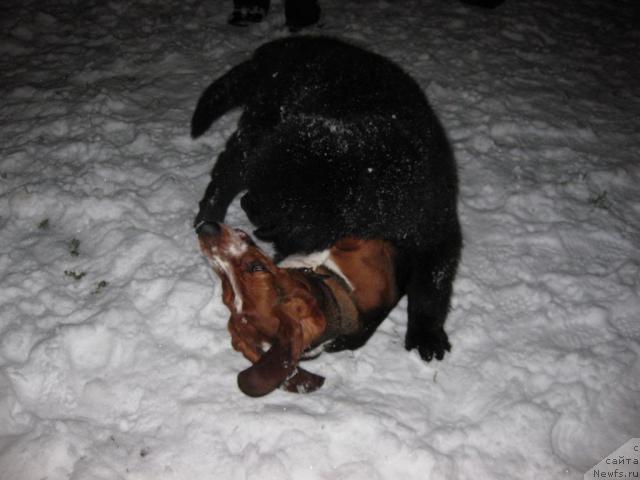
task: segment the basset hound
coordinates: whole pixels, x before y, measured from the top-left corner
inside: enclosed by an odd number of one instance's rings
[[[259,248],[245,232],[222,224],[210,224],[199,232],[199,247],[223,282],[223,302],[232,313],[228,325],[234,349],[242,353],[253,365],[238,375],[238,385],[245,394],[256,397],[264,395],[279,387],[292,392],[311,392],[323,384],[324,378],[300,368],[298,363],[303,354],[324,342],[342,336],[359,335],[382,320],[399,299],[395,281],[394,249],[387,241],[350,238],[340,240],[326,252],[309,258],[290,259],[278,266]]]

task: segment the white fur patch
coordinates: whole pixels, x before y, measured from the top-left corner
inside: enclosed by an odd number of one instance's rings
[[[282,268],[304,268],[315,269],[324,264],[330,258],[330,250],[324,250],[305,255],[294,255],[286,258],[278,265]]]
[[[237,312],[242,312],[243,302],[238,286],[238,282],[231,264],[225,261],[220,258],[220,250],[217,246],[211,247],[211,256],[210,260],[214,267],[223,271],[227,278],[228,278],[234,294],[234,306]],[[237,258],[245,254],[248,249],[248,245],[242,240],[235,237],[232,242],[230,242],[226,249],[226,257]]]
[[[214,265],[214,269],[215,268],[222,270],[227,277],[229,281],[234,294],[234,306],[237,312],[241,312],[243,305],[242,299],[237,283],[234,270],[231,265],[227,262],[221,260],[214,255],[211,261]]]
[[[349,279],[341,270],[331,257],[330,250],[326,250],[316,252],[306,255],[295,255],[285,258],[278,266],[282,268],[308,268],[315,271],[318,267],[323,266],[342,278],[349,287],[353,290],[353,286]]]
[[[342,271],[338,265],[334,262],[332,257],[329,257],[324,264],[324,266],[342,278],[352,291],[354,289],[353,285],[349,279]]]
[[[230,245],[229,246],[228,250],[227,250],[230,256],[234,258],[237,258],[241,256],[247,251],[248,247],[247,243],[240,241],[242,242],[235,242]]]

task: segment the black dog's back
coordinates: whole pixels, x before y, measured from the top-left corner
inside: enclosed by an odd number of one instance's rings
[[[232,138],[227,146],[238,165],[226,168],[224,156],[217,161],[226,170],[240,169],[245,177],[239,180],[249,191],[243,204],[252,222],[259,227],[258,236],[270,241],[285,255],[295,250],[311,251],[327,247],[343,234],[379,235],[381,222],[391,240],[410,243],[437,242],[451,217],[438,212],[455,210],[457,178],[449,145],[439,123],[417,83],[399,67],[381,56],[332,38],[296,36],[270,42],[258,48],[250,59],[236,66],[209,86],[201,96],[192,119],[192,136],[198,136],[228,109],[242,105],[244,110],[238,126],[243,138]],[[323,227],[279,220],[285,232],[275,235],[274,217],[287,215],[286,209],[294,208],[296,217],[304,208],[317,212],[330,210],[335,201],[310,195],[315,186],[329,187],[344,186],[334,196],[346,192],[348,182],[354,188],[371,190],[353,200],[366,203],[366,212],[344,198],[339,201],[340,216],[349,221],[341,226],[334,221]],[[401,207],[406,196],[424,204],[429,210],[418,216]],[[196,223],[207,220],[208,206],[203,204]],[[372,184],[382,176],[388,177],[379,182],[375,202]],[[389,225],[403,220],[402,227],[388,229]],[[377,212],[369,209],[371,202],[379,205]],[[294,193],[301,188],[303,199]],[[425,230],[433,231],[427,238]]]
[[[436,126],[437,122],[420,88],[413,79],[397,66],[381,56],[332,38],[296,36],[274,41],[260,46],[249,59],[236,66],[209,86],[200,98],[192,119],[192,136],[196,138],[206,131],[217,118],[233,107],[244,105],[249,124],[257,118],[267,126],[272,126],[289,115],[307,115],[330,118],[344,118],[353,115],[394,116],[397,123],[409,132],[416,132],[414,140],[418,141]]]
[[[254,225],[259,238],[272,242],[279,254],[307,253],[328,247],[344,236],[389,240],[397,247],[398,288],[409,295],[409,325],[405,346],[418,349],[424,359],[441,358],[449,346],[443,327],[462,243],[456,210],[457,184],[455,165],[445,133],[417,83],[399,67],[381,56],[332,38],[295,36],[271,42],[259,47],[250,59],[231,69],[207,88],[199,101],[192,120],[192,136],[199,136],[224,112],[239,105],[244,108],[235,133],[230,137],[211,174],[212,178],[202,201],[195,225],[223,220],[231,200],[243,189],[247,190],[241,205]],[[357,346],[358,340],[343,342],[348,346]]]

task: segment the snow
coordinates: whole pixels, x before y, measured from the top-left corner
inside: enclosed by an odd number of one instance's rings
[[[285,35],[282,3],[275,0],[266,22],[243,30],[226,26],[231,1],[150,1],[131,2],[6,0],[2,6],[0,152],[0,480],[117,479],[468,479],[581,479],[584,472],[640,432],[640,102],[637,29],[633,30],[634,2],[509,1],[491,12],[450,1],[322,1],[325,23],[310,32],[340,36],[397,60],[424,88],[452,139],[460,171],[460,211],[466,243],[447,327],[454,349],[442,362],[425,363],[402,348],[407,305],[403,301],[362,350],[321,356],[306,367],[328,378],[324,387],[311,395],[295,395],[279,391],[261,399],[245,398],[236,387],[236,374],[248,364],[231,348],[219,283],[199,251],[191,225],[214,159],[237,122],[237,113],[226,116],[200,141],[189,139],[189,119],[202,88],[264,41]],[[228,219],[235,226],[250,228],[236,202]]]

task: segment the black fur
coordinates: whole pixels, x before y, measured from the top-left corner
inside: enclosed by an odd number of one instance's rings
[[[402,294],[407,293],[409,319],[405,345],[407,349],[417,348],[424,360],[441,359],[450,346],[443,328],[461,248],[461,235],[456,210],[457,178],[454,160],[445,134],[417,83],[395,64],[378,55],[331,38],[297,36],[261,45],[250,59],[231,69],[203,92],[192,120],[192,136],[201,136],[221,114],[238,105],[244,108],[238,127],[219,156],[196,218],[196,225],[223,220],[229,204],[239,192],[246,189],[241,205],[256,228],[256,237],[272,242],[281,256],[325,249],[344,236],[390,240],[397,247],[397,281]],[[356,338],[341,338],[333,343],[333,349],[358,347],[370,337],[371,330]]]

